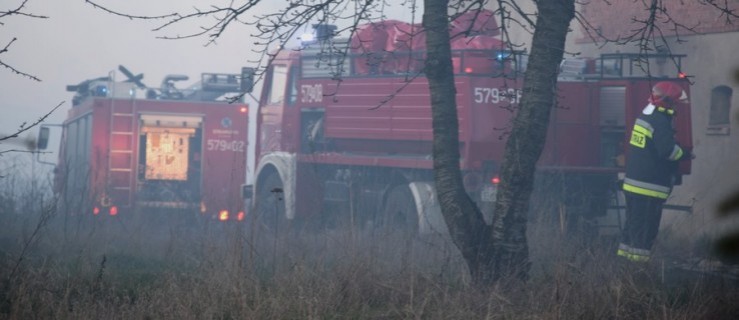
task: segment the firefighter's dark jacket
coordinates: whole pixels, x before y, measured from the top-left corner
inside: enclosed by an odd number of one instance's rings
[[[677,172],[677,162],[690,157],[689,153],[685,152],[676,142],[674,136],[674,130],[672,124],[673,110],[654,106],[650,104],[636,120],[631,135],[627,159],[626,172],[623,187],[624,191],[656,198],[667,199],[672,189],[674,176]]]

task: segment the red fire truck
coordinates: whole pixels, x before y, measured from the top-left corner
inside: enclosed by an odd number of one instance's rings
[[[297,50],[280,52],[266,71],[258,110],[255,177],[253,191],[256,218],[268,227],[277,222],[333,212],[332,219],[345,217],[354,221],[378,224],[404,224],[422,233],[445,232],[445,226],[435,199],[432,166],[432,126],[428,82],[422,72],[424,57],[423,33],[417,33],[418,27],[395,20],[362,26],[352,39],[333,38],[330,26],[317,26],[315,40]],[[681,74],[680,55],[657,55],[605,54],[596,59],[567,59],[562,64],[558,104],[553,107],[546,146],[538,164],[540,181],[558,181],[557,185],[544,187],[562,193],[562,201],[570,212],[592,218],[606,214],[621,172],[630,126],[647,101],[652,85],[657,81],[676,81],[688,90],[688,83]],[[454,22],[452,30],[473,30],[473,37],[458,37],[452,43],[459,123],[461,165],[465,189],[486,214],[490,214],[499,181],[497,176],[505,145],[505,134],[522,94],[521,87],[526,55],[507,50],[495,36],[494,18],[471,26],[462,19]],[[676,124],[679,142],[689,150],[692,145],[690,111],[680,109]],[[646,73],[639,65],[661,66]],[[690,163],[681,166],[681,174],[690,173]],[[655,78],[659,72],[674,75]]]
[[[85,212],[96,215],[126,215],[147,208],[169,208],[187,210],[222,220],[242,220],[245,214],[240,190],[246,175],[247,131],[247,104],[230,102],[224,97],[241,91],[241,75],[208,73],[201,74],[201,81],[186,90],[175,87],[175,82],[189,79],[182,75],[170,75],[163,80],[161,88],[148,88],[141,82],[142,74],[135,76],[121,65],[120,70],[129,78],[125,81],[117,82],[108,77],[89,80],[66,88],[76,93],[62,129],[59,159],[56,169],[55,190],[61,193],[64,207],[74,213]],[[41,128],[39,145],[44,148],[50,132],[48,126]]]

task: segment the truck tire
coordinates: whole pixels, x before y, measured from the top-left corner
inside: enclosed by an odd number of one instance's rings
[[[418,214],[412,192],[407,184],[400,184],[390,189],[383,207],[380,213],[375,220],[375,226],[380,229],[381,234],[393,233],[395,232],[413,236],[418,234]]]
[[[255,212],[248,221],[250,230],[260,237],[265,236],[271,237],[286,232],[289,227],[289,222],[286,216],[283,186],[281,179],[275,171],[267,175],[262,183],[258,184],[255,201]]]

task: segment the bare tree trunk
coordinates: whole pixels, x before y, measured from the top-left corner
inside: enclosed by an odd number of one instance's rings
[[[435,183],[439,202],[452,239],[461,252],[470,270],[474,282],[479,283],[486,271],[484,260],[489,262],[492,249],[490,238],[491,234],[480,211],[464,190],[460,167],[457,106],[455,98],[456,94],[451,56],[451,51],[448,28],[448,0],[424,0],[424,8],[423,25],[426,30],[428,53],[425,72],[428,79],[431,98],[433,125],[433,148]]]
[[[513,275],[526,278],[530,264],[528,260],[528,246],[526,237],[527,217],[530,196],[533,188],[535,167],[545,144],[551,109],[555,104],[558,69],[563,57],[566,36],[575,11],[574,0],[538,0],[537,4],[538,14],[529,60],[523,83],[523,94],[520,107],[514,119],[512,130],[507,142],[500,174],[501,180],[496,201],[493,224],[492,241],[495,251],[495,262],[494,275],[496,279]]]

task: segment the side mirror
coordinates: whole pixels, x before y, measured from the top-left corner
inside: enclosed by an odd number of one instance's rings
[[[242,93],[250,93],[253,91],[254,81],[255,69],[250,67],[242,67],[241,74],[241,83],[240,81],[241,86],[240,88]]]
[[[44,150],[48,147],[48,143],[50,134],[50,129],[47,127],[42,127],[44,126],[40,127],[39,133],[37,141],[37,149],[40,150]]]

